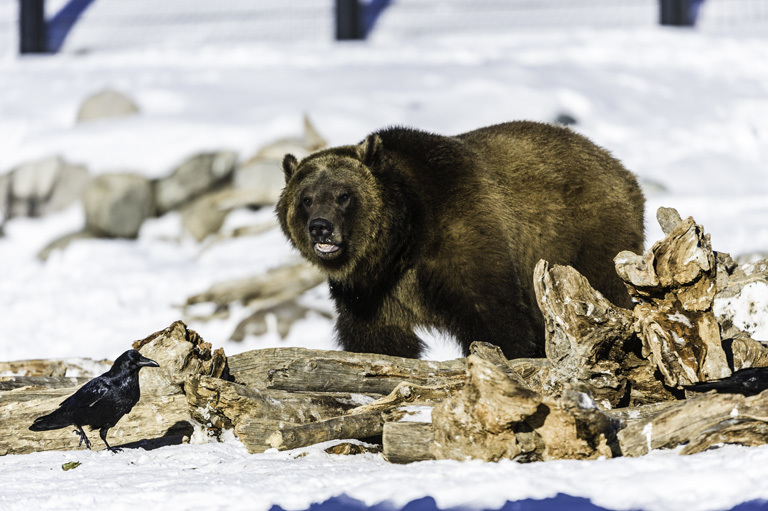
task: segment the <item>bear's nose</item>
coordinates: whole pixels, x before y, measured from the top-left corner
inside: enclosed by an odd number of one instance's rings
[[[313,240],[318,241],[325,241],[333,232],[333,224],[324,218],[317,218],[310,221],[309,226],[309,233]]]

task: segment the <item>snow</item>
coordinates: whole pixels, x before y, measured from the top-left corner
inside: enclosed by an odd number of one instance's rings
[[[300,134],[302,114],[307,113],[332,145],[357,143],[370,131],[395,123],[450,134],[513,119],[553,120],[560,112],[575,116],[577,130],[607,148],[639,176],[647,192],[647,245],[663,236],[654,219],[657,206],[676,207],[683,217],[692,216],[711,234],[713,249],[741,256],[768,255],[768,32],[703,32],[657,28],[583,29],[560,26],[554,30],[462,33],[437,37],[403,38],[382,33],[367,43],[294,42],[155,47],[25,58],[0,53],[0,174],[23,163],[56,155],[87,166],[93,174],[126,169],[157,178],[185,158],[201,150],[234,149],[244,160],[269,141]],[[343,493],[369,504],[388,501],[397,506],[430,494],[440,506],[498,507],[508,500],[551,497],[559,493],[583,497],[611,509],[717,511],[754,499],[768,499],[768,447],[743,448],[731,446],[691,456],[657,451],[640,458],[527,464],[439,461],[393,466],[374,453],[345,457],[325,454],[321,447],[250,455],[236,439],[212,444],[196,435],[196,444],[121,452],[50,452],[0,457],[0,509],[126,509],[162,507],[166,509],[269,509],[274,503],[295,510]],[[248,276],[298,259],[279,231],[216,243],[196,243],[182,234],[177,214],[147,221],[137,241],[81,240],[42,263],[34,256],[48,241],[83,227],[83,211],[76,207],[42,219],[13,219],[5,224],[0,249],[0,360],[65,357],[113,358],[140,339],[180,318],[185,299],[222,280]],[[189,322],[207,341],[229,353],[278,345],[332,349],[332,322],[316,313],[299,322],[284,341],[275,331],[237,343],[227,338],[246,311],[235,306],[228,319]],[[83,97],[108,86],[126,92],[140,104],[141,116],[75,125],[75,114]],[[729,302],[735,317],[759,339],[768,340],[767,292],[756,285]],[[430,346],[429,359],[449,359],[460,355],[451,341],[426,331]],[[239,212],[228,220],[226,229],[273,220],[272,211]],[[331,313],[327,290],[322,285],[301,299]],[[72,460],[83,464],[66,472],[60,466]]]
[[[737,503],[767,497],[764,482],[768,474],[768,446],[750,448],[731,446],[691,456],[682,456],[670,451],[657,451],[640,458],[603,459],[589,462],[569,461],[523,464],[507,460],[496,463],[473,461],[429,461],[403,465],[391,465],[375,454],[344,456],[325,454],[328,443],[303,449],[252,455],[237,440],[220,443],[170,446],[150,451],[128,449],[116,455],[103,451],[46,452],[0,458],[0,479],[3,483],[0,505],[4,510],[53,509],[180,509],[221,509],[267,511],[274,503],[291,510],[300,510],[343,493],[370,506],[386,500],[396,507],[430,494],[441,508],[457,507],[495,509],[508,500],[552,498],[558,493],[588,498],[597,505],[616,510],[643,509],[663,511],[728,509]],[[80,462],[78,467],[64,472],[63,463]]]

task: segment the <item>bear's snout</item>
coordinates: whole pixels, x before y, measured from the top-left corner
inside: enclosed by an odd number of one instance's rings
[[[333,224],[325,218],[315,218],[310,221],[308,227],[310,236],[314,242],[327,242],[333,233]]]

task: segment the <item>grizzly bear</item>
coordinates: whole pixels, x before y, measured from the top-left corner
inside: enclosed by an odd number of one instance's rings
[[[467,353],[473,340],[497,344],[508,358],[543,356],[544,322],[535,299],[532,271],[541,258],[552,264],[571,265],[587,277],[591,284],[616,305],[628,306],[632,303],[614,268],[613,259],[623,249],[642,254],[644,239],[644,197],[634,176],[606,151],[568,128],[533,122],[519,121],[490,126],[456,136],[444,136],[401,127],[383,129],[368,136],[361,144],[321,150],[299,161],[289,153],[282,161],[286,184],[275,210],[283,232],[300,253],[327,275],[337,312],[336,333],[343,350],[418,358],[425,346],[413,329],[419,325],[453,335]]]

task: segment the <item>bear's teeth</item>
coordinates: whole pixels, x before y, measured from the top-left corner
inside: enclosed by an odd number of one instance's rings
[[[332,244],[317,243],[316,246],[317,250],[324,253],[331,253],[336,251],[340,248],[336,245]]]

